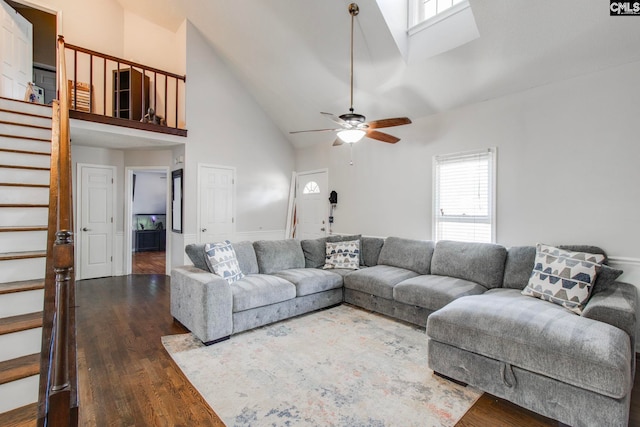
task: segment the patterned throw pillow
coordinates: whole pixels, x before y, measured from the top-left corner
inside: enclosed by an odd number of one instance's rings
[[[605,259],[604,255],[562,250],[548,245],[538,244],[536,248],[536,255],[534,267],[527,286],[523,289],[522,294],[535,297],[558,304],[578,314],[582,314],[582,309],[590,297],[597,275],[601,268],[601,264]]]
[[[226,240],[223,242],[211,244],[209,243],[205,245],[206,262],[211,272],[225,279],[230,284],[245,277],[241,271],[237,259],[235,251],[230,241]]]
[[[337,268],[348,269],[359,269],[359,261],[360,255],[359,244],[359,240],[351,240],[353,241],[331,242],[326,242],[326,255],[324,269],[333,269]]]

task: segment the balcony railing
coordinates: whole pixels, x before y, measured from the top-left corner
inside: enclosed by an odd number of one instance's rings
[[[78,119],[182,136],[187,136],[185,110],[186,76],[165,71],[77,46],[65,43],[65,48],[67,63],[67,91],[70,102],[70,117]]]

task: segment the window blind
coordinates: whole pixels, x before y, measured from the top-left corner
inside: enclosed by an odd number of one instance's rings
[[[495,216],[494,211],[495,189],[495,148],[485,150],[438,156],[434,156],[434,192],[433,233],[435,240],[451,240],[481,242],[495,242]]]

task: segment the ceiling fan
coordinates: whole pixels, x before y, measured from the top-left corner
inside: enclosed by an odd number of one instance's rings
[[[410,124],[411,120],[406,117],[390,118],[366,122],[366,116],[354,112],[353,103],[353,72],[354,20],[355,16],[359,14],[359,8],[356,3],[352,3],[348,6],[348,10],[351,16],[351,52],[350,59],[351,63],[350,82],[350,105],[349,112],[338,116],[330,113],[322,112],[320,113],[325,116],[340,126],[339,128],[317,129],[313,130],[293,131],[289,133],[292,134],[311,132],[320,132],[337,131],[337,137],[332,146],[342,145],[344,142],[351,144],[359,141],[365,136],[369,138],[388,143],[394,144],[401,139],[386,133],[375,130],[377,129]]]

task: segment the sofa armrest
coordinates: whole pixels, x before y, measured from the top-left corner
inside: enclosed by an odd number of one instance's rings
[[[193,266],[183,266],[172,269],[171,276],[170,310],[173,317],[184,325],[202,341],[206,343],[222,339],[231,335],[233,327],[232,317],[233,301],[232,291],[227,281],[216,275]]]
[[[624,331],[629,335],[631,342],[632,350],[635,351],[637,320],[636,309],[637,311],[637,290],[635,286],[627,283],[619,282],[612,282],[611,284],[593,294],[587,304],[581,316],[607,323]]]

